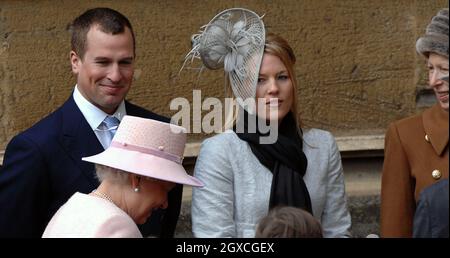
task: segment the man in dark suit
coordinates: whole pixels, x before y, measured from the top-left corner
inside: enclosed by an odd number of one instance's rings
[[[129,90],[133,79],[135,55],[135,39],[131,24],[125,16],[109,8],[95,8],[87,11],[74,20],[71,27],[72,33],[72,49],[70,56],[72,70],[77,78],[77,83],[71,96],[60,108],[25,131],[14,137],[8,145],[5,152],[3,166],[0,172],[0,237],[40,237],[53,214],[76,192],[89,193],[100,185],[95,176],[94,165],[81,160],[80,158],[100,153],[109,145],[111,140],[110,129],[106,125],[107,118],[119,122],[125,114],[169,122],[169,119],[158,115],[125,101],[125,97]],[[168,195],[168,208],[153,213],[151,218],[140,228],[144,236],[152,235],[162,237],[173,237],[181,206],[182,185],[177,185]]]
[[[439,181],[424,189],[420,194],[414,219],[413,228],[413,237],[418,238],[449,238],[449,183],[448,178]]]

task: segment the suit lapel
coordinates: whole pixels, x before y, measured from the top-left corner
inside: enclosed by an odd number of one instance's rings
[[[430,141],[437,155],[441,156],[448,145],[449,137],[449,114],[441,108],[439,104],[435,104],[432,108],[425,110],[422,116],[423,125],[426,133],[430,138]]]
[[[74,162],[76,166],[85,176],[92,185],[93,189],[97,187],[99,183],[95,176],[95,167],[93,163],[82,161],[82,157],[92,156],[104,151],[103,147],[76,104],[72,95],[61,108],[62,131],[61,138],[62,146]],[[126,113],[129,115],[137,116],[155,119],[166,122],[170,121],[169,119],[137,107],[125,101]]]
[[[98,181],[95,177],[94,165],[90,163],[81,160],[82,157],[98,154],[104,150],[98,139],[74,101],[72,95],[62,108],[62,141],[63,147],[72,159],[76,165],[86,177],[93,187],[98,187]]]
[[[125,102],[126,111],[127,115],[129,115],[136,116],[144,118],[152,119],[168,123],[170,123],[170,118],[165,117],[149,111],[137,106],[133,105],[133,104],[126,101]]]

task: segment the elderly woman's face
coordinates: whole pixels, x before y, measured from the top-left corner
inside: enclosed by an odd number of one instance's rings
[[[287,69],[281,60],[281,59],[274,55],[265,53],[262,61],[256,90],[257,112],[258,116],[267,120],[276,120],[281,121],[288,113],[291,109],[294,100],[293,95],[293,85]]]
[[[151,215],[154,210],[159,209],[166,209],[168,205],[167,198],[168,193],[175,185],[174,183],[160,180],[146,179],[142,179],[139,186],[140,192],[137,194],[141,197],[138,211],[136,215],[135,220],[137,224],[144,224]]]
[[[434,53],[430,53],[427,65],[429,73],[429,85],[434,91],[437,99],[441,107],[448,112],[449,108],[449,87],[448,82],[445,82],[442,78],[449,75],[449,60],[445,57]]]

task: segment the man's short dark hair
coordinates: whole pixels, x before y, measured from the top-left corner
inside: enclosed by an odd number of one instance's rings
[[[132,35],[133,41],[133,52],[135,55],[135,38],[133,30],[131,24],[127,18],[122,14],[112,9],[108,8],[96,8],[88,10],[75,19],[70,25],[71,37],[71,47],[74,52],[81,58],[83,58],[86,50],[87,34],[92,26],[97,25],[102,32],[109,33],[113,35],[119,34],[125,32],[125,27],[129,28]]]

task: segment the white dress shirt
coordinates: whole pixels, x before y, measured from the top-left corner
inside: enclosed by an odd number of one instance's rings
[[[94,105],[90,102],[82,95],[78,89],[77,84],[74,90],[73,97],[76,104],[85,118],[92,129],[95,133],[98,139],[104,148],[105,150],[110,144],[110,138],[108,131],[97,130],[99,126],[108,115],[108,114],[103,111]],[[122,100],[116,111],[112,116],[116,117],[120,122],[125,115],[126,115],[125,102]]]

